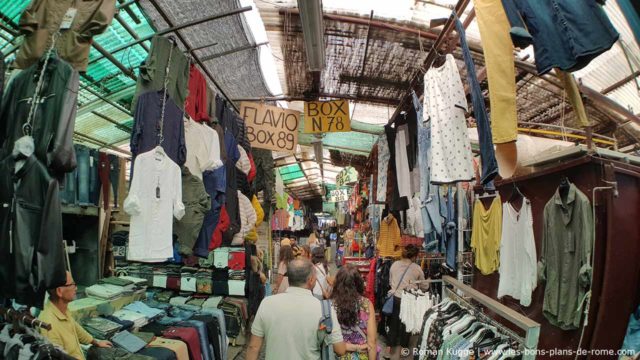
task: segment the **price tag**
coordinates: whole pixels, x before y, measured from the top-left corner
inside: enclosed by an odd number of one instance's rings
[[[70,28],[77,13],[77,9],[72,7],[68,9],[63,18],[60,26],[60,30],[65,30]]]

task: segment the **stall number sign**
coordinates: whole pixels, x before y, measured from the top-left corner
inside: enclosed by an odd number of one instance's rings
[[[304,133],[344,132],[351,131],[348,101],[343,100],[331,101],[321,102],[317,101],[304,103]]]
[[[247,127],[247,136],[249,141],[253,147],[277,151],[294,151],[298,141],[298,133],[297,131],[300,118],[299,112],[258,103],[242,102],[241,104],[240,113]]]
[[[327,202],[331,202],[331,203],[348,201],[351,194],[351,189],[334,189],[336,190],[331,190],[328,194],[327,198]]]
[[[341,186],[352,183],[357,181],[358,177],[358,174],[354,167],[347,167],[337,174],[336,179],[336,184],[337,186]]]

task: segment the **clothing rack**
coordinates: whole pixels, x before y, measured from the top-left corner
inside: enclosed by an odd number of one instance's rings
[[[499,332],[504,334],[521,344],[524,349],[523,356],[523,360],[535,359],[535,351],[537,348],[540,330],[540,324],[527,317],[523,316],[512,309],[487,296],[467,285],[449,276],[443,276],[443,299],[447,298],[472,311],[475,316],[479,317],[496,328]],[[525,331],[525,336],[523,337],[486,314],[479,309],[472,301],[478,302],[494,313],[507,320],[521,329]]]
[[[52,326],[50,324],[37,319],[29,315],[13,309],[11,308],[0,307],[0,316],[5,319],[6,322],[17,323],[15,322],[30,326],[30,327],[34,328],[39,327],[48,330],[52,330]]]

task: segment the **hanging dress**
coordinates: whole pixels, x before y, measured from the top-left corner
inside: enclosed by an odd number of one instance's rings
[[[472,161],[473,157],[466,123],[465,114],[468,110],[466,97],[456,62],[452,54],[447,54],[445,63],[440,67],[431,69],[424,75],[424,119],[430,118],[431,130],[431,183],[441,184],[462,181],[469,181],[474,179],[473,165]]]

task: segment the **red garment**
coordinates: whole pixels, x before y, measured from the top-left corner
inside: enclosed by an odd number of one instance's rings
[[[369,272],[367,275],[366,282],[365,297],[369,299],[373,305],[375,302],[375,284],[376,268],[376,264],[377,260],[375,257],[370,260],[370,265]]]
[[[200,342],[197,330],[195,328],[177,327],[170,327],[162,332],[164,338],[181,340],[187,344],[190,359],[202,359],[201,348]]]
[[[246,266],[246,258],[245,251],[233,250],[229,252],[228,268],[232,270],[245,270]]]
[[[247,156],[248,156],[251,167],[249,172],[247,176],[247,180],[250,182],[251,182],[255,179],[257,171],[257,169],[251,152],[247,152]]]
[[[230,218],[226,209],[225,205],[221,206],[221,210],[218,223],[212,235],[208,249],[211,251],[221,246],[222,242],[222,236],[224,232],[228,230],[230,223]]]
[[[189,93],[185,103],[185,109],[187,113],[193,120],[197,121],[204,122],[209,120],[207,100],[208,102],[207,93],[207,86],[205,78],[197,67],[192,64],[190,68],[190,76],[188,86]]]
[[[352,248],[352,252],[355,253],[359,252],[360,250],[359,244],[356,239],[353,239],[352,242],[351,246]]]

